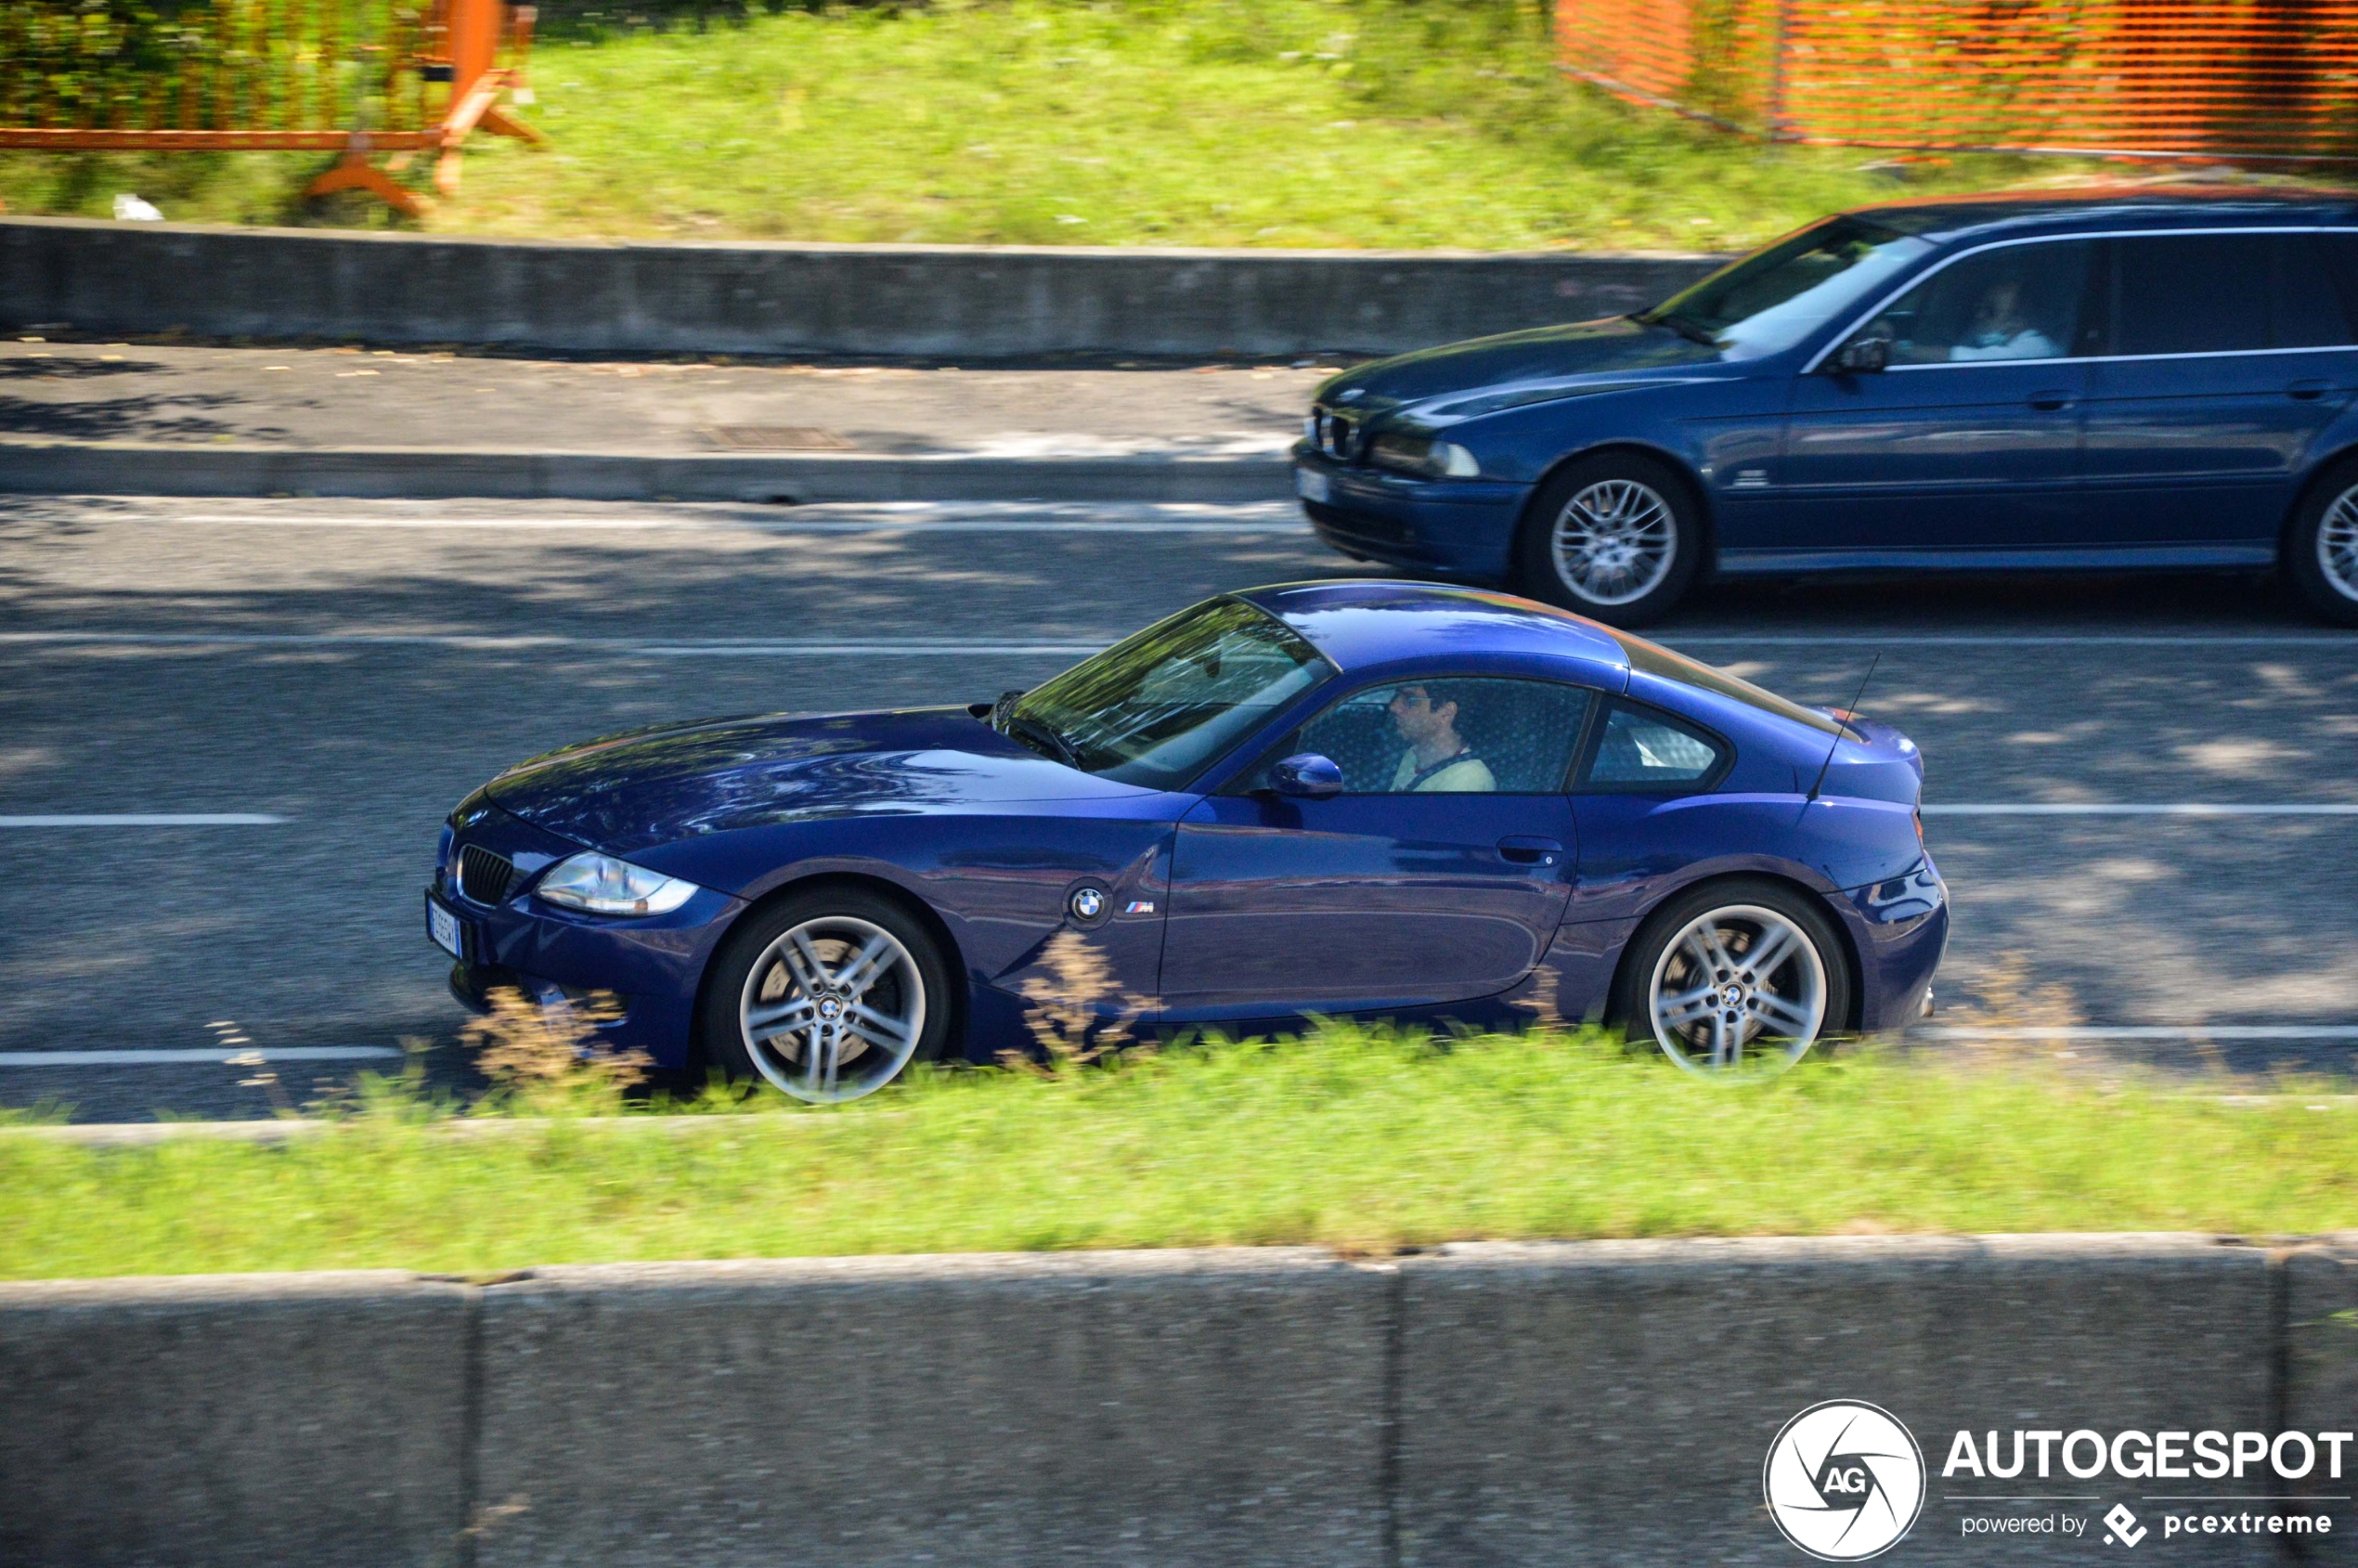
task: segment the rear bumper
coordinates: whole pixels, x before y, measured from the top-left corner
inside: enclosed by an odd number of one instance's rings
[[[1950,908],[1945,882],[1928,856],[1910,874],[1838,895],[1832,901],[1847,927],[1859,958],[1860,1031],[1871,1034],[1898,1030],[1918,1021],[1946,948],[1950,928]]]
[[[1315,474],[1325,483],[1326,500],[1302,499],[1305,514],[1321,539],[1346,553],[1463,581],[1496,585],[1510,576],[1513,538],[1530,486],[1490,480],[1426,480],[1335,462],[1303,441],[1292,451],[1298,475]]]

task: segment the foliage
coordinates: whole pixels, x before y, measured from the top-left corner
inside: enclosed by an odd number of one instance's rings
[[[1556,70],[1544,10],[1531,0],[946,0],[926,8],[786,9],[667,28],[660,11],[572,10],[549,22],[530,61],[536,102],[518,111],[552,137],[542,151],[494,137],[470,143],[462,192],[425,220],[433,229],[550,237],[589,235],[953,242],[1722,250],[1754,244],[1822,213],[1900,193],[1895,173],[1855,152],[1763,146],[1609,98]],[[305,212],[292,199],[320,159],[266,154],[0,155],[0,194],[14,211],[103,214],[118,190],[145,195],[175,220],[385,223],[384,213],[358,200]],[[1914,189],[1957,189],[2073,174],[2053,162],[1980,158],[1907,166]]]
[[[2259,1235],[2346,1228],[2358,1210],[2358,1113],[2313,1084],[2238,1099],[2184,1081],[2114,1082],[2066,1073],[2051,1058],[1860,1055],[1809,1061],[1776,1081],[1735,1086],[1704,1083],[1599,1037],[1548,1032],[1450,1039],[1333,1027],[1298,1042],[1182,1045],[1044,1073],[934,1069],[864,1102],[825,1109],[715,1094],[665,1115],[603,1093],[573,1096],[552,1116],[432,1105],[411,1082],[377,1081],[342,1121],[270,1146],[191,1137],[136,1147],[85,1147],[37,1128],[0,1128],[0,1277],[375,1266],[473,1273],[555,1262],[1304,1242],[1374,1252],[1451,1240],[1787,1234],[2190,1229]]]

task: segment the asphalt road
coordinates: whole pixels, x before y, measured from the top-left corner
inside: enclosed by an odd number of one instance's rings
[[[1289,509],[608,507],[576,503],[0,499],[0,873],[15,901],[0,930],[0,1105],[70,1102],[81,1120],[265,1113],[270,1099],[248,1069],[217,1061],[25,1066],[32,1052],[386,1051],[419,1038],[438,1081],[459,1082],[458,1022],[418,909],[439,820],[460,796],[511,760],[595,732],[677,717],[970,699],[1030,683],[1138,625],[1216,590],[1367,571],[1319,548]],[[1807,702],[1845,702],[1872,653],[1884,657],[1861,708],[1909,729],[1929,754],[1929,836],[1957,900],[1938,1028],[2072,1026],[2079,1033],[1998,1047],[1920,1033],[1928,1048],[2066,1050],[2086,1062],[2349,1070],[2358,1034],[2358,638],[2306,625],[2267,584],[2243,577],[1719,587],[1657,635]],[[330,1057],[273,1064],[293,1100],[392,1058]],[[279,817],[274,824],[53,823],[45,818]],[[2151,812],[2187,805],[2234,808],[2232,815]]]

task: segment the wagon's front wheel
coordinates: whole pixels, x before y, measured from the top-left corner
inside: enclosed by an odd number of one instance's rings
[[[790,896],[747,918],[723,941],[706,989],[698,1028],[707,1060],[732,1080],[763,1080],[797,1099],[818,1104],[851,1100],[875,1092],[900,1076],[912,1062],[939,1058],[949,1036],[952,1011],[949,970],[938,944],[917,919],[892,900],[862,889],[837,887]]]

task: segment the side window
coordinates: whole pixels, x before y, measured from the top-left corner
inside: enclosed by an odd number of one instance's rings
[[[2308,234],[2278,235],[2274,248],[2276,270],[2272,296],[2272,347],[2287,348],[2348,345],[2353,342],[2350,316],[2331,273],[2328,240],[2335,238]]]
[[[2321,246],[2342,303],[2346,317],[2354,325],[2358,325],[2358,230],[2335,230],[2314,237]]]
[[[1616,703],[1606,716],[1596,748],[1582,780],[1589,788],[1637,791],[1699,784],[1716,771],[1724,754],[1720,745],[1695,730],[1653,710]]]
[[[1239,784],[1238,793],[1266,787],[1268,768],[1283,757],[1308,752],[1326,756],[1339,764],[1349,796],[1419,793],[1561,794],[1592,695],[1586,689],[1536,680],[1464,678],[1399,682],[1364,688],[1336,703],[1273,749]]]
[[[2086,240],[2001,246],[1962,258],[1936,274],[1886,308],[1858,336],[1891,339],[1890,364],[1911,365],[2057,358],[2087,351],[2080,339],[2082,302],[2087,293],[2093,245]]]
[[[2124,238],[2116,242],[2115,331],[2112,353],[2125,356],[2258,351],[2269,346],[2273,236],[2254,235],[2164,235]]]

